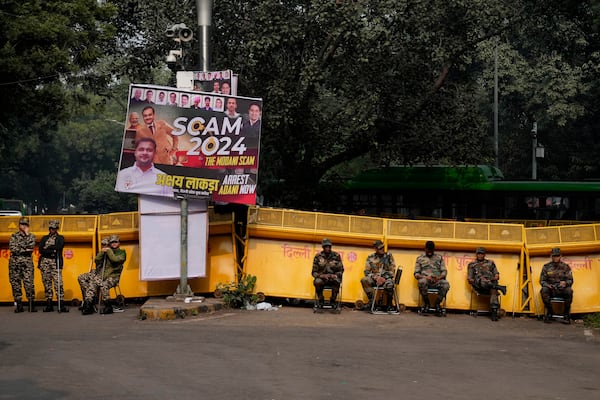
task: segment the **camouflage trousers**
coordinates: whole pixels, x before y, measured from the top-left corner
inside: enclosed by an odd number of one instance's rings
[[[494,283],[484,282],[475,282],[472,286],[474,290],[478,293],[482,295],[490,295],[490,308],[499,308],[499,297],[498,299],[499,291],[493,288]]]
[[[571,287],[558,288],[543,286],[540,291],[542,300],[546,307],[551,308],[551,298],[555,297],[559,297],[564,299],[566,306],[570,306],[572,302],[573,296],[573,291]]]
[[[106,300],[110,298],[109,290],[118,285],[119,279],[115,277],[111,277],[104,279],[93,271],[79,275],[78,280],[85,300],[92,301],[100,288],[102,298]]]
[[[446,296],[447,292],[449,291],[450,285],[446,279],[442,279],[435,283],[429,283],[425,277],[417,280],[418,282],[418,286],[420,294],[425,298],[427,295],[427,291],[429,288],[438,289],[438,298],[437,296],[438,301],[442,301]]]
[[[363,289],[365,293],[369,296],[374,293],[374,288],[378,285],[375,279],[371,277],[366,276],[361,279],[361,284]],[[388,294],[392,294],[394,287],[394,280],[391,278],[386,278],[385,282],[380,287],[384,289]]]
[[[34,283],[34,265],[31,256],[11,256],[9,260],[9,279],[12,289],[13,297],[15,301],[22,301],[23,295],[22,290],[22,286],[24,286],[26,295],[28,300],[33,300],[35,296]]]
[[[53,296],[53,287],[57,294],[57,299],[64,300],[64,294],[62,276],[59,277],[59,273],[62,274],[62,269],[60,272],[57,267],[56,260],[47,258],[40,258],[39,270],[40,269],[42,277],[42,281],[44,286],[45,298],[48,300],[52,300]]]
[[[332,291],[331,294],[332,298],[336,298],[339,292],[341,282],[336,279],[324,280],[320,278],[315,278],[313,282],[318,299],[323,299],[323,291],[326,286],[331,287]]]

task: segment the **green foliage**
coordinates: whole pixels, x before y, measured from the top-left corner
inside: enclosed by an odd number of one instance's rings
[[[595,313],[591,314],[586,314],[583,319],[584,323],[584,326],[590,328],[600,328],[600,313]]]
[[[259,298],[256,294],[253,294],[257,278],[255,276],[243,274],[237,282],[223,283],[217,283],[216,291],[220,293],[226,306],[230,308],[239,308],[249,304],[252,305],[256,304]]]
[[[508,179],[529,178],[531,161],[531,125],[538,122],[539,140],[546,148],[546,158],[537,162],[540,179],[583,179],[599,176],[598,106],[600,61],[598,1],[552,0],[513,1],[469,0],[416,2],[403,0],[318,1],[314,0],[221,0],[214,3],[211,42],[211,67],[239,72],[239,95],[263,97],[264,107],[259,190],[269,205],[308,209],[333,207],[339,182],[361,167],[397,164],[476,164],[493,162],[492,121],[494,50],[498,51],[500,167]],[[174,84],[174,77],[164,65],[165,55],[178,45],[163,35],[166,27],[178,22],[196,27],[195,0],[175,1],[7,0],[0,7],[0,69],[3,73],[0,84],[0,189],[3,196],[47,201],[51,211],[64,194],[83,211],[124,211],[134,206],[133,196],[124,199],[109,190],[118,160],[123,127],[110,121],[124,121],[128,82]],[[188,69],[197,69],[198,38],[183,45]]]

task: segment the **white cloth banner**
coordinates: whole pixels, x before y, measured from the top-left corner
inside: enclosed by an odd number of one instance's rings
[[[139,228],[140,260],[140,280],[179,279],[181,270],[181,207],[179,201],[153,196],[139,195],[139,211],[140,215]],[[206,268],[208,228],[207,200],[188,199],[188,242],[187,251],[188,255],[187,278],[206,277]]]

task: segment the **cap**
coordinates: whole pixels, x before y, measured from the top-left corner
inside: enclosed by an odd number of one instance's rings
[[[425,245],[425,249],[427,250],[431,250],[431,251],[435,250],[435,245],[433,241],[427,241]]]
[[[557,248],[553,248],[551,252],[551,256],[559,256],[561,255],[561,251],[560,248],[556,247]]]
[[[481,253],[485,254],[486,253],[486,249],[483,247],[479,247],[476,249],[476,253]]]
[[[110,238],[106,237],[101,240],[101,245],[104,247],[109,245],[109,239]]]
[[[384,247],[384,243],[380,240],[377,240],[373,242],[373,247],[375,247],[377,249],[383,248]]]
[[[28,217],[21,217],[19,221],[19,225],[20,224],[28,225],[29,227],[30,222]]]
[[[322,241],[322,245],[323,247],[326,246],[332,246],[332,243],[330,239],[326,238],[325,237]]]
[[[48,226],[52,229],[58,229],[59,227],[59,221],[57,220],[50,220]]]
[[[120,241],[119,236],[117,235],[111,235],[109,239],[109,243],[118,242]]]

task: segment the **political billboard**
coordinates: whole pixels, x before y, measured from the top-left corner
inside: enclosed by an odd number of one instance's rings
[[[245,204],[255,204],[259,157],[262,114],[262,99],[225,95],[218,93],[201,92],[161,86],[132,84],[130,88],[127,117],[115,190],[120,192],[169,197],[187,197],[206,198],[212,201]]]

